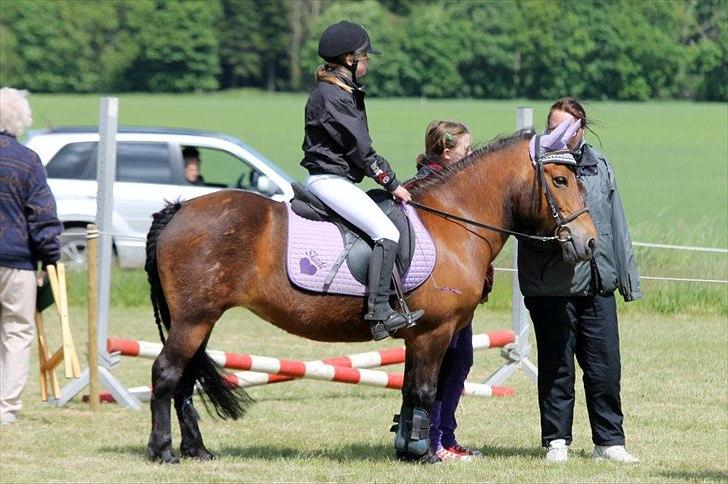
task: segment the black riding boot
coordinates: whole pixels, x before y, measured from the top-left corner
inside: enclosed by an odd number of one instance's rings
[[[370,324],[375,342],[391,335],[394,331],[412,325],[414,321],[423,315],[424,311],[417,311],[404,315],[394,310],[389,304],[390,286],[398,246],[396,242],[386,239],[381,239],[375,243],[369,264],[368,283],[369,293],[367,307],[368,311],[364,317]]]

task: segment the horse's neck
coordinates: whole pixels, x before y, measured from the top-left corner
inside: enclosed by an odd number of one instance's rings
[[[423,203],[473,221],[512,230],[518,217],[516,212],[521,209],[519,197],[513,195],[523,192],[527,183],[522,163],[516,161],[517,151],[512,148],[499,152],[491,153],[467,166],[447,180],[434,186],[418,200]],[[508,236],[495,231],[470,225],[468,227],[469,238],[480,239],[482,244],[486,245],[492,261],[504,246]]]

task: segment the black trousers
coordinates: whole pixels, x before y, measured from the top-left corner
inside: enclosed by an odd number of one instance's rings
[[[618,325],[614,295],[604,296],[591,296],[549,297],[525,297],[525,304],[530,313],[536,336],[538,351],[538,392],[543,446],[556,439],[565,439],[567,444],[572,443],[572,427],[575,396],[575,356],[584,373],[583,380],[587,406],[594,445],[624,445],[623,416],[621,408],[620,389],[621,366],[620,361]]]

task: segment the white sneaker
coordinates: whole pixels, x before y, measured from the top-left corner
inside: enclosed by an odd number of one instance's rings
[[[7,414],[2,414],[0,417],[0,425],[9,425],[15,422],[16,422],[16,417],[14,414],[10,413],[5,413]]]
[[[635,464],[639,462],[639,459],[628,453],[623,445],[603,446],[594,445],[593,457],[598,460],[605,459],[626,464]]]
[[[568,459],[568,446],[564,439],[557,439],[550,442],[545,458],[547,462],[566,462]]]

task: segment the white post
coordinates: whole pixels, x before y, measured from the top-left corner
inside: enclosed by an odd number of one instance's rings
[[[512,328],[517,337],[516,343],[501,350],[501,354],[507,361],[504,365],[487,378],[484,382],[490,385],[501,384],[519,368],[523,369],[527,376],[535,383],[537,382],[537,368],[529,359],[531,347],[528,341],[529,329],[529,322],[527,310],[524,304],[518,278],[518,241],[513,237],[514,248],[513,257],[513,265],[514,269],[512,283]],[[533,109],[529,107],[517,107],[517,129],[533,129]]]
[[[95,319],[98,323],[97,332],[97,343],[99,359],[97,365],[102,382],[114,396],[118,402],[132,409],[139,409],[141,405],[138,399],[127,390],[109,371],[116,363],[120,357],[112,358],[107,351],[107,329],[110,293],[113,234],[112,216],[113,212],[113,187],[116,171],[116,140],[119,107],[118,98],[105,97],[100,100],[99,139],[97,165],[97,204],[96,225],[99,231],[98,256],[98,294],[97,303],[98,313]],[[85,369],[79,379],[75,380],[64,387],[61,398],[52,402],[61,407],[89,384],[89,369]]]

